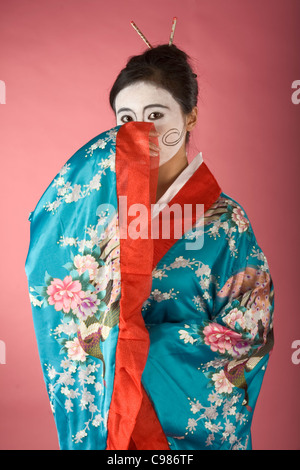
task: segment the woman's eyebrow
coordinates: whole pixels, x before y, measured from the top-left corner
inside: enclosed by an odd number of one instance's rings
[[[169,107],[164,105],[158,104],[150,104],[152,105],[148,105],[144,107],[144,110],[148,109],[146,108],[154,107],[158,107],[167,109],[171,109]]]
[[[171,109],[167,106],[166,106],[159,104],[151,104],[146,106],[145,105],[144,110],[145,110],[152,107],[158,107],[167,109]],[[133,110],[129,108],[123,108],[125,107],[121,108],[120,108],[117,113],[118,115],[121,112],[125,111],[129,111],[133,112]]]
[[[122,107],[124,108],[120,108],[117,113],[118,115],[120,112],[127,111],[132,111],[133,112],[130,108],[126,108]]]

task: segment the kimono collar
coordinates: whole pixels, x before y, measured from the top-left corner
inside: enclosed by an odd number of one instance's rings
[[[179,204],[184,212],[184,204],[190,204],[193,208],[193,212],[192,216],[188,222],[189,230],[194,225],[200,213],[195,210],[197,205],[202,204],[202,216],[220,196],[222,190],[215,178],[203,160],[200,152],[179,176],[160,199],[156,204],[161,203],[162,207],[154,208],[152,214],[152,221],[156,220],[157,224],[161,213],[164,217],[164,212],[168,211],[172,205]],[[154,240],[153,269],[157,264],[178,239],[174,237],[173,232],[168,239],[159,238]],[[170,219],[171,221],[174,215],[171,212]]]
[[[181,189],[195,172],[203,162],[202,153],[201,151],[189,164],[180,174],[156,203],[153,209],[152,214],[152,218],[156,217],[158,213],[162,211],[164,207],[168,204]]]

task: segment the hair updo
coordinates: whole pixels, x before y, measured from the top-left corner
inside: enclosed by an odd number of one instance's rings
[[[189,62],[190,57],[183,51],[178,48],[173,44],[171,46],[164,44],[146,50],[146,51],[140,55],[130,57],[125,68],[121,70],[111,89],[109,97],[111,107],[115,113],[115,100],[118,93],[124,88],[138,81],[146,81],[151,82],[167,90],[179,104],[184,114],[189,114],[197,104],[198,98],[198,87],[197,76],[193,71]],[[186,137],[186,144],[189,140],[189,130]]]

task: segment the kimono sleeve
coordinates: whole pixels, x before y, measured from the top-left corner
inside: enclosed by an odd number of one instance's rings
[[[273,347],[273,330],[274,288],[267,260],[257,241],[249,222],[241,231],[236,230],[230,241],[234,257],[224,259],[222,275],[217,283],[211,278],[212,303],[207,317],[187,318],[183,323],[166,323],[149,327],[151,342],[150,352],[143,378],[146,389],[152,400],[167,437],[171,449],[251,449],[251,424],[255,405],[259,394],[270,352]],[[225,249],[229,251],[228,239],[224,237],[220,242]],[[173,414],[176,408],[176,420]]]
[[[274,344],[273,325],[274,301],[274,287],[266,257],[258,244],[250,223],[247,230],[236,237],[237,256],[231,274],[226,276],[226,280],[217,292],[214,302],[214,310],[211,321],[204,325],[200,332],[203,343],[219,356],[223,363],[223,368],[210,375],[215,383],[215,387],[218,392],[225,392],[235,387],[244,390],[244,399],[243,403],[250,411],[254,408],[261,382],[256,380],[256,375],[264,369]],[[254,387],[252,398],[248,391]]]

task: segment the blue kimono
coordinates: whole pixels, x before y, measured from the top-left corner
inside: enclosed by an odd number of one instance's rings
[[[154,124],[131,122],[102,133],[83,146],[63,167],[44,193],[30,217],[31,228],[26,267],[33,318],[43,373],[57,429],[60,449],[145,450],[251,449],[251,421],[273,342],[274,289],[266,258],[257,242],[250,222],[242,206],[222,191],[200,154],[184,171],[155,206],[159,158],[149,156],[149,133]],[[165,237],[162,226],[165,220],[172,226]],[[183,229],[178,237],[175,226]],[[188,217],[184,211],[191,207]]]

